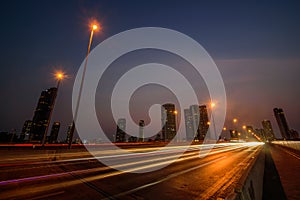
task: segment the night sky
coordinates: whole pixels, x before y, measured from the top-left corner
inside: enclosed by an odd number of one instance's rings
[[[249,2],[243,3],[237,1],[109,1],[10,1],[1,5],[1,47],[0,71],[1,77],[1,106],[0,131],[10,131],[13,127],[20,131],[25,120],[31,119],[41,91],[56,85],[53,75],[56,70],[61,70],[68,74],[68,79],[63,81],[59,92],[53,117],[53,121],[60,121],[62,125],[59,138],[64,138],[67,126],[72,122],[71,103],[72,88],[76,73],[85,57],[89,35],[89,23],[94,17],[102,24],[102,31],[95,34],[92,48],[108,37],[129,29],[141,27],[163,27],[179,31],[193,38],[205,48],[215,61],[223,77],[226,89],[228,101],[226,127],[232,126],[232,119],[237,117],[239,126],[247,124],[260,128],[262,119],[270,119],[278,136],[278,128],[273,115],[273,107],[280,107],[284,109],[290,128],[300,131],[299,115],[300,111],[299,101],[300,97],[300,12],[300,1],[278,1]]]

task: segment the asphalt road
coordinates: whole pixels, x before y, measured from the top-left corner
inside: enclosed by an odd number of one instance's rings
[[[0,199],[214,199],[226,197],[234,188],[237,182],[249,165],[249,164],[262,148],[262,145],[257,143],[246,143],[242,144],[221,144],[216,146],[206,157],[199,158],[199,146],[194,146],[176,159],[181,152],[182,147],[172,147],[158,153],[151,151],[155,148],[141,148],[131,149],[131,152],[138,152],[139,154],[130,153],[127,155],[122,155],[117,152],[109,151],[98,151],[95,155],[108,160],[112,164],[114,168],[121,168],[123,171],[113,169],[102,164],[85,152],[53,154],[37,153],[29,155],[28,154],[22,155],[20,151],[14,157],[12,152],[6,156],[1,153],[0,172]]]

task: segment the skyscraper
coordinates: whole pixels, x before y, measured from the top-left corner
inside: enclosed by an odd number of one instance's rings
[[[205,137],[209,128],[209,124],[207,107],[204,105],[200,105],[202,106],[199,106],[200,117],[200,121],[199,128],[197,132],[198,134],[198,138],[201,140],[203,140]]]
[[[49,139],[49,143],[56,143],[57,141],[59,131],[60,127],[60,122],[54,122],[52,126],[50,135]]]
[[[191,109],[184,109],[185,124],[186,132],[186,139],[187,141],[191,141],[194,140],[195,134],[194,136],[193,127],[193,123],[192,116],[190,110]]]
[[[70,141],[71,137],[70,137],[72,132],[74,132],[75,127],[73,127],[74,123],[71,123],[68,127],[67,132],[66,143],[68,144]]]
[[[275,108],[273,109],[276,120],[282,136],[285,139],[290,139],[290,136],[289,129],[283,110],[280,108]]]
[[[192,124],[193,134],[193,138],[201,139],[198,136],[200,135],[197,133],[201,132],[199,131],[200,125],[199,127],[200,123],[200,112],[199,105],[191,105],[190,107],[190,111],[192,119]]]
[[[114,141],[119,142],[126,142],[126,119],[124,118],[120,118],[119,120],[118,118],[117,125],[116,136],[116,140]]]
[[[192,140],[196,138],[200,140],[203,140],[205,137],[209,128],[208,119],[208,114],[207,107],[204,105],[198,106],[200,105],[191,105],[189,109],[186,109],[184,110],[185,114],[185,122],[186,128],[187,140]]]
[[[139,123],[139,140],[140,142],[144,142],[144,128],[145,124],[144,120],[140,120]]]
[[[32,120],[26,120],[24,123],[21,134],[20,135],[20,141],[23,142],[28,140],[29,139],[30,131],[31,133],[32,124]]]
[[[162,105],[161,109],[162,125],[162,137],[163,141],[171,141],[176,135],[176,120],[175,105],[170,103]]]
[[[42,92],[37,105],[32,122],[32,127],[30,137],[30,141],[33,142],[42,142],[44,136],[46,129],[47,131],[48,122],[50,115],[51,112],[53,108],[53,104],[57,94],[57,89],[58,88],[54,87],[47,90],[43,91]]]
[[[263,120],[262,123],[263,128],[265,137],[265,139],[269,141],[274,140],[274,134],[272,126],[270,120]]]

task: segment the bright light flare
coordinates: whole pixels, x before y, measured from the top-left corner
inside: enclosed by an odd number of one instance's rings
[[[210,108],[213,108],[217,105],[216,104],[215,102],[211,102],[210,106],[212,107]]]
[[[56,79],[60,80],[64,79],[65,76],[64,73],[60,72],[57,72],[55,75]]]
[[[92,24],[92,28],[94,31],[98,29],[98,27],[95,23],[93,26]]]
[[[90,20],[89,19],[89,24],[88,22],[90,30],[95,32],[96,31],[102,30],[101,29],[100,23],[96,20],[94,19]]]
[[[233,119],[233,123],[237,123],[238,120],[235,118]]]

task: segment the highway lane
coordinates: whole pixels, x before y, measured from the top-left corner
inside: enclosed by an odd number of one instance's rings
[[[174,156],[180,152],[181,147],[171,147],[159,155],[151,153],[151,147],[144,150],[138,147],[136,151],[143,152],[143,162],[135,162],[134,155],[118,156],[118,152],[99,152],[99,156],[105,157],[108,159],[122,159],[126,170],[131,173],[118,171],[105,166],[94,159],[90,157],[85,157],[73,158],[62,160],[25,163],[22,166],[18,159],[15,167],[11,161],[10,166],[4,165],[0,166],[1,174],[0,188],[1,188],[0,198],[15,199],[45,199],[49,198],[62,199],[126,199],[151,199],[155,198],[174,199],[191,198],[189,199],[201,198],[206,199],[220,197],[224,196],[233,189],[234,185],[249,163],[256,155],[261,148],[261,144],[255,143],[247,143],[243,144],[233,144],[219,145],[207,156],[203,158],[199,158],[199,151],[196,146],[190,149],[174,163],[162,169],[153,172],[143,173],[133,173],[143,169],[150,169],[154,166],[158,166],[173,161]]]

